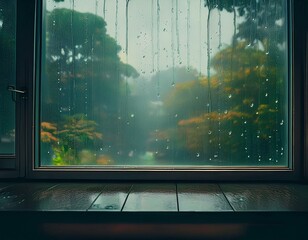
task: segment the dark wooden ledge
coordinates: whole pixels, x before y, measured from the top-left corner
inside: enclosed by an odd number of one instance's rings
[[[0,182],[0,228],[3,239],[146,239],[281,239],[308,239],[308,185],[298,184],[281,184],[223,183],[219,184],[207,183],[105,183],[101,182],[95,183],[72,183],[46,182],[10,183]]]

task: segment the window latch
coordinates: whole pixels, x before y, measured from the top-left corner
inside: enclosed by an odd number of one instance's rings
[[[16,95],[18,94],[22,94],[22,96],[23,94],[22,99],[26,99],[25,94],[27,93],[25,92],[27,91],[23,90],[15,89],[17,88],[13,85],[9,85],[7,88],[7,90],[11,92],[12,96],[12,99],[15,103],[17,98]]]

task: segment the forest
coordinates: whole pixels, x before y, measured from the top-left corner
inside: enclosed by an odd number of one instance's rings
[[[128,49],[127,37],[133,27],[127,23],[121,28],[126,35],[126,44],[120,44],[120,32],[112,36],[108,30],[109,24],[120,29],[120,9],[115,11],[114,23],[95,12],[82,12],[75,8],[74,1],[67,1],[69,7],[59,7],[65,0],[50,0],[50,5],[56,5],[51,9],[46,9],[43,26],[43,42],[40,62],[41,70],[40,120],[42,129],[38,134],[41,141],[40,152],[41,165],[48,166],[94,165],[107,167],[144,166],[287,166],[287,147],[289,143],[289,123],[288,90],[289,80],[287,7],[284,0],[201,0],[200,5],[206,13],[203,17],[199,27],[188,20],[201,11],[190,6],[185,9],[185,19],[181,19],[179,0],[172,0],[170,28],[172,42],[169,49],[163,49],[163,33],[167,31],[163,24],[164,2],[157,0],[151,2],[153,9],[152,20],[152,34],[147,43],[147,47],[152,49],[152,63],[144,55],[140,57],[144,65],[154,65],[152,74],[146,74],[130,61],[132,52],[139,49]],[[186,59],[196,57],[188,50],[194,48],[194,34],[189,35],[190,29],[199,29],[204,39],[199,58],[203,71]],[[175,46],[182,40],[180,21],[186,21],[185,28],[187,45]],[[130,16],[133,0],[126,0],[126,16],[121,17],[127,21],[137,16]],[[169,66],[162,68],[159,64],[167,60],[160,52],[169,50],[172,54]],[[223,17],[231,18],[233,29],[224,29],[221,22]],[[223,44],[221,38],[222,31],[230,31],[230,42]],[[104,15],[108,9],[103,1],[96,1],[96,9],[98,2],[102,3]],[[213,31],[217,31],[216,41],[210,36]],[[187,4],[198,1],[188,0]]]

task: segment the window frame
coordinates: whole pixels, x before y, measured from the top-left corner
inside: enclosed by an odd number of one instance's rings
[[[28,98],[23,113],[26,117],[25,127],[22,133],[27,139],[23,138],[17,139],[21,142],[20,147],[20,155],[24,155],[21,159],[19,168],[22,172],[26,170],[25,177],[31,179],[92,179],[115,180],[158,180],[162,181],[169,180],[200,181],[204,180],[223,181],[268,181],[272,180],[295,181],[303,180],[305,168],[308,176],[308,157],[306,151],[304,151],[304,143],[305,137],[303,133],[306,128],[305,120],[308,116],[308,113],[304,111],[308,103],[308,98],[304,104],[304,69],[307,68],[307,58],[304,51],[306,42],[305,40],[307,29],[304,18],[308,21],[307,14],[305,14],[305,8],[307,4],[304,0],[285,0],[288,2],[290,25],[289,31],[293,30],[289,35],[290,63],[292,66],[289,74],[292,79],[292,83],[290,83],[291,93],[288,99],[291,101],[290,114],[292,117],[290,133],[293,140],[289,151],[292,156],[291,168],[264,167],[260,168],[256,167],[239,168],[233,167],[227,167],[211,169],[174,169],[158,168],[111,169],[113,170],[92,167],[90,168],[54,167],[44,168],[46,167],[35,168],[35,127],[35,117],[37,113],[35,109],[38,86],[39,73],[40,69],[36,63],[36,59],[40,59],[41,41],[41,31],[42,7],[41,0],[34,0],[26,1],[18,0],[18,15],[17,50],[18,64],[17,75],[19,79],[23,79],[23,83],[28,91]]]

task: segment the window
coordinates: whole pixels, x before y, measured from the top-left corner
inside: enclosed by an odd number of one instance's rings
[[[299,11],[301,4],[286,0],[237,0],[231,1],[207,0],[149,0],[145,1],[137,0],[46,0],[33,2],[32,8],[36,11],[35,74],[33,93],[29,100],[29,124],[34,123],[35,131],[28,136],[28,142],[32,147],[30,176],[38,177],[55,176],[71,176],[91,178],[99,177],[116,179],[120,176],[129,179],[238,179],[249,178],[252,174],[254,179],[290,179],[299,173],[296,167],[299,160],[296,149],[302,141],[298,134],[301,129],[299,117],[301,109],[300,96],[292,94],[300,88],[298,67],[303,64],[297,57],[300,51],[293,47],[293,31],[300,36],[299,29],[302,25],[293,20],[293,11]]]

